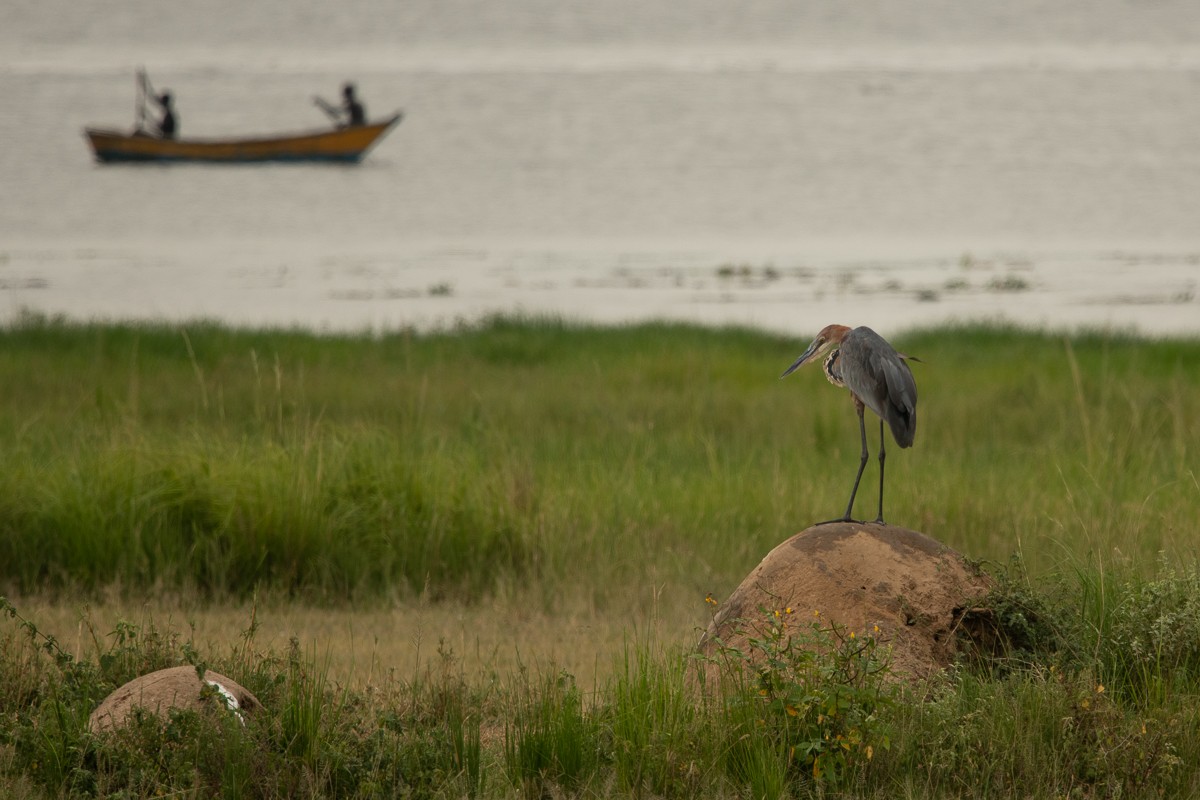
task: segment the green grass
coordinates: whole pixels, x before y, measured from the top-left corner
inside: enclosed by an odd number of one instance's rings
[[[1188,796],[1200,792],[1200,579],[1194,555],[1200,531],[1200,343],[1093,333],[1064,336],[973,326],[912,332],[893,343],[926,362],[914,367],[920,394],[916,447],[889,449],[887,517],[984,562],[1002,586],[990,603],[1003,635],[999,652],[978,652],[941,678],[914,690],[842,683],[840,662],[799,656],[777,641],[770,673],[699,697],[686,683],[687,655],[648,641],[626,646],[607,678],[590,688],[548,666],[480,682],[458,672],[449,652],[427,672],[353,690],[330,680],[320,658],[297,641],[284,654],[253,646],[253,626],[229,653],[150,626],[91,632],[86,654],[74,658],[18,615],[0,630],[0,793],[6,796],[445,797],[576,796],[1133,797]],[[480,604],[513,596],[549,612],[574,603],[623,618],[650,586],[675,609],[728,593],[778,541],[843,509],[860,448],[852,404],[815,369],[776,380],[805,343],[745,330],[659,324],[610,329],[508,318],[445,333],[344,336],[192,326],[78,325],[27,317],[0,334],[0,589],[5,595],[152,597],[161,591],[216,603],[253,598],[352,606],[414,600]],[[177,663],[200,663],[236,677],[264,701],[265,715],[241,732],[221,716],[183,716],[107,738],[86,733],[86,716],[103,695],[135,675]],[[832,698],[839,715],[792,713],[807,696]],[[858,515],[873,516],[874,461],[865,475]],[[826,772],[795,753],[830,754]],[[824,730],[837,730],[849,747],[826,745]]]
[[[858,458],[856,419],[846,393],[828,385],[816,369],[776,380],[802,343],[747,331],[656,325],[608,329],[506,319],[443,334],[340,337],[214,327],[75,326],[31,318],[0,332],[0,448],[0,581],[8,592],[95,591],[116,585],[135,593],[166,584],[215,598],[248,596],[256,590],[321,602],[411,595],[481,597],[500,587],[541,586],[550,605],[567,586],[600,604],[618,601],[630,585],[664,584],[694,594],[733,585],[775,543],[810,523],[841,513]],[[1121,559],[1150,568],[1159,553],[1191,554],[1200,502],[1200,344],[1089,335],[1066,339],[1005,329],[961,328],[910,334],[896,344],[926,361],[915,366],[921,401],[916,446],[889,452],[887,519],[925,532],[974,558],[1002,561],[1018,550],[1035,575],[1054,570],[1065,554]],[[873,515],[874,461],[860,493],[860,516]]]

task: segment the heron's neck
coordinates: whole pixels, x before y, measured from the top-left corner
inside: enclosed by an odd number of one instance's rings
[[[835,349],[828,355],[823,364],[823,369],[827,378],[833,385],[845,388],[837,363],[841,350]]]

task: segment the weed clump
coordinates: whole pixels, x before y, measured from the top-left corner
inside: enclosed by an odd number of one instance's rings
[[[805,779],[829,789],[846,790],[861,776],[861,767],[890,744],[880,718],[895,696],[895,686],[889,680],[888,652],[877,642],[878,627],[862,634],[822,621],[817,610],[809,620],[797,620],[793,608],[760,610],[766,620],[745,626],[747,645],[744,650],[719,644],[715,658],[721,665],[723,680],[732,682],[732,692],[725,695],[721,708],[728,744],[725,766],[731,776],[749,786],[755,796],[780,796],[794,783]]]

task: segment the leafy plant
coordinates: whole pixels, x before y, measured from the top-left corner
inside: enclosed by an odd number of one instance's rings
[[[746,650],[723,645],[715,658],[720,659],[727,681],[736,689],[724,698],[723,712],[730,736],[725,765],[731,775],[744,782],[766,781],[754,792],[775,791],[785,775],[789,781],[808,779],[831,788],[845,788],[854,776],[856,767],[873,759],[876,748],[886,749],[891,744],[880,723],[880,714],[892,701],[887,654],[875,639],[876,628],[861,635],[842,626],[822,621],[818,612],[808,621],[797,621],[792,608],[761,610],[765,619],[757,624],[744,624],[736,631],[746,635]]]

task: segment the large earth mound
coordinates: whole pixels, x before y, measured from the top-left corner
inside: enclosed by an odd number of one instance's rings
[[[748,639],[767,622],[763,612],[791,608],[797,620],[818,619],[861,635],[871,635],[891,648],[891,672],[898,677],[918,680],[949,665],[957,651],[963,617],[990,591],[991,580],[968,563],[961,555],[922,533],[889,525],[854,523],[832,523],[810,527],[774,548],[719,608],[697,648],[703,656],[717,656],[719,639],[727,646],[749,653]],[[707,661],[710,677],[716,678],[717,665]]]
[[[103,700],[89,717],[89,729],[96,732],[122,727],[136,708],[141,708],[167,721],[171,709],[187,709],[199,711],[217,702],[244,720],[244,714],[254,712],[262,706],[253,694],[230,678],[212,671],[206,671],[201,679],[195,666],[181,666],[161,670],[138,677],[120,687]]]

